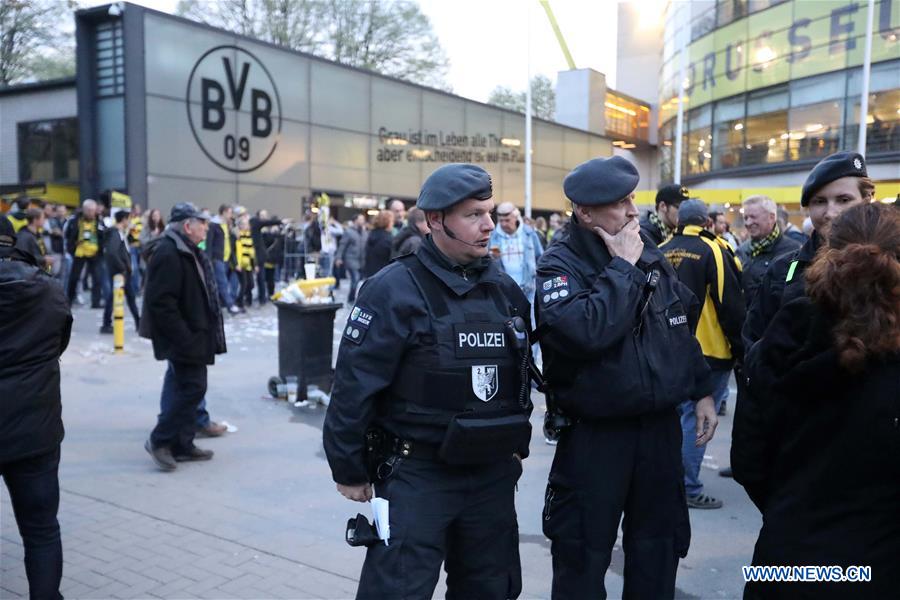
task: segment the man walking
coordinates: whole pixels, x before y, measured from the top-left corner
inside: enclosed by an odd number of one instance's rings
[[[144,446],[157,466],[164,471],[175,471],[177,461],[209,460],[214,453],[194,446],[197,409],[207,390],[207,366],[214,364],[215,355],[226,353],[225,338],[213,269],[208,257],[197,245],[206,238],[208,223],[203,214],[191,203],[180,203],[172,208],[169,227],[160,239],[148,266],[144,310],[141,321],[141,335],[152,339],[155,359],[168,361],[162,392],[161,404],[163,408],[156,426]]]
[[[104,235],[104,247],[103,256],[106,264],[109,282],[104,300],[103,322],[100,330],[100,334],[112,334],[113,290],[113,282],[115,275],[120,274],[124,277],[123,285],[125,298],[135,323],[136,328],[139,328],[140,318],[136,302],[136,293],[131,269],[133,264],[127,243],[127,235],[130,225],[130,214],[123,210],[116,213],[114,217],[115,225],[107,230]]]
[[[74,258],[67,288],[67,296],[70,306],[73,302],[82,271],[86,265],[89,269],[91,280],[91,308],[100,308],[103,268],[101,251],[102,227],[98,214],[97,205],[94,200],[89,199],[84,201],[80,214],[73,216],[66,228],[66,250],[72,254]]]

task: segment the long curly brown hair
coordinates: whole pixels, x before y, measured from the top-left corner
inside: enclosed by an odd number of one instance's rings
[[[855,206],[844,212],[832,225],[827,246],[823,246],[806,274],[809,297],[838,318],[833,331],[840,364],[851,372],[858,372],[864,367],[867,359],[900,351],[900,211],[890,206],[875,203]]]

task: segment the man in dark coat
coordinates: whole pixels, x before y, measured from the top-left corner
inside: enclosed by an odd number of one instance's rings
[[[207,386],[207,366],[214,364],[215,355],[226,352],[224,331],[213,269],[208,257],[197,245],[207,237],[207,218],[193,204],[181,203],[172,208],[169,227],[160,239],[149,263],[140,335],[152,339],[155,359],[168,361],[161,399],[162,412],[145,448],[162,471],[173,471],[177,461],[209,460],[213,451],[199,449],[193,443],[196,430],[197,407],[204,397]]]
[[[114,277],[119,273],[125,278],[123,286],[125,298],[134,320],[136,328],[139,328],[140,317],[135,298],[136,294],[132,277],[132,263],[129,248],[126,242],[128,230],[130,226],[130,215],[126,210],[120,210],[114,217],[115,225],[105,231],[103,256],[106,263],[109,284],[106,288],[107,292],[104,302],[103,322],[99,333],[108,334],[113,334],[112,323]]]
[[[393,239],[392,244],[392,259],[402,255],[415,253],[421,245],[426,235],[429,231],[424,212],[419,209],[414,207],[407,212],[407,224],[399,230]]]
[[[45,268],[48,264],[47,251],[43,241],[43,228],[45,220],[45,216],[43,210],[36,208],[30,208],[25,211],[26,226],[19,230],[17,234],[16,247],[25,252],[33,256],[38,265]]]
[[[262,229],[274,225],[280,225],[281,221],[278,217],[270,218],[267,211],[263,209],[257,212],[256,216],[250,218],[250,229],[254,247],[256,254],[256,261],[259,266],[269,261],[266,248],[262,238]],[[259,305],[261,306],[267,303],[267,287],[264,269],[259,269],[256,275],[256,280]]]
[[[646,240],[657,247],[670,237],[678,226],[678,210],[681,202],[689,198],[688,189],[678,184],[670,184],[659,188],[656,197],[654,210],[650,212],[639,222],[641,235]]]
[[[71,218],[65,230],[66,251],[73,256],[73,261],[67,289],[67,296],[70,306],[75,298],[77,288],[83,268],[87,266],[89,270],[92,282],[91,293],[91,308],[100,308],[102,274],[103,270],[102,259],[102,236],[103,226],[98,214],[98,206],[94,200],[89,199],[84,201],[80,212]]]
[[[26,573],[31,598],[62,598],[59,591],[63,565],[62,548],[57,514],[59,502],[58,468],[60,456],[60,445],[64,435],[61,410],[59,358],[68,345],[72,319],[63,290],[46,272],[36,266],[32,257],[13,247],[16,237],[10,222],[0,215],[0,358],[0,472],[9,492],[18,527],[23,539]]]
[[[777,258],[800,248],[800,243],[783,235],[777,223],[777,206],[771,198],[759,195],[747,198],[742,203],[744,223],[750,235],[750,239],[740,245],[736,253],[742,264],[742,283],[746,305],[751,305],[765,273],[770,264]]]

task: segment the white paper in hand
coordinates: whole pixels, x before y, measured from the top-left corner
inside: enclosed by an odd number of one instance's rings
[[[379,538],[384,541],[385,545],[388,545],[388,541],[390,537],[389,512],[389,500],[376,497],[371,500],[371,505],[373,513],[373,518]]]

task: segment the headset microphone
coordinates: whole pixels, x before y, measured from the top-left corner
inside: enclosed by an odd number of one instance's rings
[[[467,242],[457,237],[455,233],[444,223],[443,215],[441,223],[448,237],[454,240],[472,247],[483,248],[484,246],[480,244],[473,243]]]

